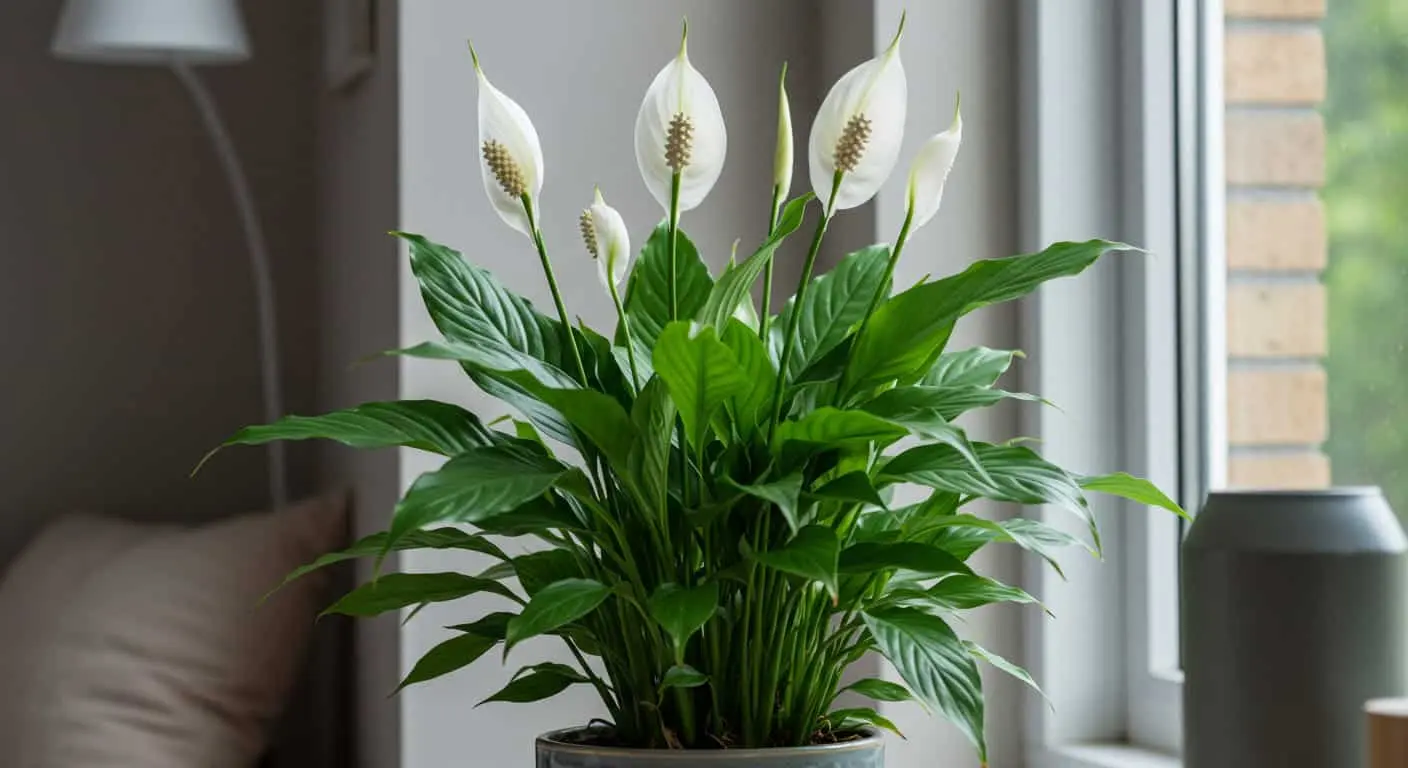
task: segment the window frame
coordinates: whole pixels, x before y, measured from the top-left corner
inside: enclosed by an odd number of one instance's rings
[[[1110,231],[1149,250],[1150,256],[1124,256],[1076,281],[1044,287],[1023,306],[1023,344],[1035,361],[1024,384],[1066,407],[1070,395],[1078,399],[1070,419],[1034,414],[1023,430],[1043,440],[1046,453],[1063,465],[1140,473],[1174,494],[1190,510],[1226,473],[1225,443],[1208,437],[1225,434],[1225,253],[1222,139],[1222,4],[1220,0],[1074,0],[1056,9],[1042,2],[1024,5],[1020,23],[1022,106],[1030,118],[1024,124],[1023,239],[1029,249],[1054,240]],[[1062,768],[1180,764],[1182,711],[1178,629],[1178,548],[1183,526],[1165,513],[1133,504],[1094,505],[1106,537],[1105,563],[1078,568],[1063,582],[1037,562],[1024,563],[1024,580],[1061,618],[1051,622],[1028,618],[1027,643],[1030,665],[1055,702],[1054,712],[1034,696],[1028,705],[1029,765]],[[1112,318],[1122,330],[1115,354],[1100,356],[1100,320]],[[1112,124],[1117,152],[1091,153],[1087,136]],[[1086,394],[1093,376],[1114,380],[1114,396],[1099,404]],[[1062,525],[1059,511],[1041,509],[1042,520]],[[1074,425],[1093,418],[1107,421],[1104,430]]]

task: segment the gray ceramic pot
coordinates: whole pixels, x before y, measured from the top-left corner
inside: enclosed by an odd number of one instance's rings
[[[1211,494],[1184,542],[1182,572],[1185,764],[1189,768],[1351,768],[1364,765],[1365,735],[1362,708],[1367,699],[1408,694],[1408,595],[1404,555],[1408,542],[1395,516],[1376,488],[1346,488],[1299,492],[1228,492]]]
[[[598,747],[577,743],[584,729],[570,729],[541,735],[536,742],[536,768],[883,768],[883,740],[874,733],[862,739],[843,743],[795,748],[673,751]]]

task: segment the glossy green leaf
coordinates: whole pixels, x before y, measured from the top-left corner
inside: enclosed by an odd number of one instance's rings
[[[1038,253],[976,261],[960,274],[911,288],[881,305],[852,349],[852,358],[843,381],[843,391],[853,392],[896,379],[914,380],[923,374],[926,363],[940,351],[960,316],[984,306],[1019,298],[1051,279],[1078,274],[1108,251],[1135,250],[1126,245],[1099,240],[1078,243],[1057,243]]]
[[[703,674],[693,667],[686,664],[678,664],[668,669],[662,679],[659,689],[661,693],[672,688],[681,688],[685,689],[699,687],[709,682],[708,676]]]
[[[1122,472],[1099,476],[1078,477],[1078,483],[1083,489],[1118,496],[1143,505],[1158,507],[1174,513],[1187,520],[1191,520],[1188,514],[1151,482]]]
[[[829,527],[818,525],[809,525],[800,529],[792,540],[781,548],[774,550],[750,552],[752,558],[769,567],[823,584],[833,599],[838,596],[837,574],[840,549],[835,532]]]
[[[447,628],[455,631],[472,634],[498,641],[505,639],[508,622],[517,614],[501,611],[490,613],[473,622],[463,624],[453,625]]]
[[[860,448],[874,442],[882,446],[895,442],[906,435],[907,431],[904,427],[864,411],[842,410],[828,406],[811,412],[799,421],[788,421],[778,425],[774,441],[774,450],[779,451],[789,442],[794,441],[832,448]]]
[[[316,416],[286,416],[271,424],[243,428],[222,445],[254,445],[283,440],[327,439],[357,448],[410,447],[451,456],[476,447],[489,446],[494,438],[475,415],[458,406],[430,400],[366,403],[352,408]]]
[[[538,701],[552,697],[574,684],[585,682],[585,678],[573,670],[562,665],[535,665],[523,669],[502,689],[478,703],[476,707],[492,702],[525,703]]]
[[[459,549],[478,552],[503,560],[508,556],[496,545],[482,536],[473,534],[454,528],[438,528],[411,532],[397,540],[390,550],[399,551],[418,549]],[[280,586],[285,585],[307,574],[334,564],[358,558],[380,556],[387,552],[388,532],[379,532],[365,537],[343,550],[326,554],[288,574]]]
[[[881,478],[916,483],[941,490],[1028,505],[1051,504],[1072,512],[1086,522],[1098,547],[1099,541],[1092,514],[1079,486],[1073,477],[1027,448],[976,443],[974,449],[989,478],[984,479],[975,474],[967,461],[952,446],[940,444],[917,446],[895,457],[881,470]]]
[[[350,592],[324,611],[323,615],[336,614],[354,616],[374,616],[385,612],[426,603],[445,602],[484,592],[496,594],[516,601],[520,599],[499,582],[451,572],[438,573],[389,573]]]
[[[865,573],[894,569],[906,569],[929,577],[947,574],[972,574],[971,569],[958,558],[941,548],[916,542],[861,542],[841,550],[839,561],[839,572],[848,574]]]
[[[696,587],[685,587],[672,583],[663,584],[651,595],[648,608],[652,616],[673,639],[678,653],[682,653],[683,648],[691,636],[700,630],[714,614],[718,606],[719,598],[718,583],[710,582]]]
[[[881,653],[891,662],[918,699],[953,722],[977,747],[980,760],[986,761],[986,744],[984,734],[984,705],[981,681],[977,667],[967,648],[942,619],[917,609],[895,607],[866,611],[864,621]]]
[[[960,453],[968,462],[972,471],[987,480],[987,474],[964,430],[951,423],[943,414],[941,391],[923,387],[900,387],[881,394],[863,406],[864,410],[888,421],[905,427],[909,432],[937,443],[949,446]]]
[[[581,569],[574,557],[564,549],[547,549],[516,556],[512,561],[520,584],[527,595],[531,598],[552,583],[582,576]]]
[[[470,664],[482,656],[497,644],[498,640],[488,637],[467,633],[458,635],[438,644],[429,650],[415,665],[411,671],[396,688],[396,693],[410,685],[434,679],[458,670]]]
[[[848,708],[830,712],[826,717],[832,731],[841,731],[861,728],[867,726],[873,726],[890,731],[904,739],[904,735],[892,721],[870,708]]]
[[[920,384],[936,387],[991,387],[1009,368],[1015,358],[1024,357],[1023,353],[1017,350],[997,350],[980,346],[960,351],[942,354],[931,369],[922,377]]]
[[[852,503],[859,503],[883,508],[887,504],[875,488],[866,472],[857,470],[843,475],[828,482],[820,488],[809,491],[809,494],[816,497]]]
[[[776,250],[785,239],[801,225],[807,205],[814,196],[809,193],[789,202],[784,208],[770,237],[747,259],[726,269],[712,288],[705,302],[698,312],[690,314],[680,313],[679,318],[695,318],[699,323],[719,329],[724,328],[757,282],[767,264],[771,262]]]
[[[731,397],[728,406],[735,419],[735,427],[740,438],[745,441],[749,440],[770,417],[773,392],[775,388],[777,374],[767,350],[756,333],[737,320],[729,320],[720,338],[723,343],[732,351],[742,371],[747,384]]]
[[[927,594],[936,602],[946,608],[953,610],[964,610],[994,603],[1009,602],[1025,604],[1036,603],[1036,599],[1025,591],[993,579],[973,574],[956,574],[942,579],[936,584],[927,590]]]
[[[751,386],[732,351],[718,339],[714,329],[708,326],[691,328],[687,322],[670,323],[662,332],[654,350],[654,366],[657,374],[665,383],[682,419],[689,444],[697,449],[705,443],[713,417],[726,401]]]
[[[804,480],[800,474],[792,474],[784,478],[767,483],[747,485],[732,483],[728,483],[744,493],[772,504],[780,511],[792,532],[796,533],[800,526],[800,516],[801,510],[799,497]]]
[[[665,326],[671,322],[669,282],[668,226],[663,221],[651,234],[634,265],[628,281],[623,304],[635,335],[644,348],[652,349]],[[677,235],[676,263],[677,277],[677,319],[686,321],[696,316],[710,296],[714,283],[696,248],[682,230]]]
[[[996,669],[1011,676],[1025,684],[1050,703],[1049,698],[1026,669],[989,650],[970,641],[964,641],[969,651],[974,657],[987,663]]]
[[[475,525],[486,533],[505,536],[540,535],[551,532],[555,529],[577,531],[587,530],[587,526],[563,500],[549,494],[534,498],[511,510],[475,521]]]
[[[668,494],[671,439],[676,412],[667,387],[663,381],[657,377],[651,379],[641,391],[633,405],[630,418],[633,425],[634,441],[628,453],[628,470],[643,497],[647,509],[662,517],[666,508]]]
[[[505,639],[506,651],[523,640],[550,632],[579,619],[596,609],[610,594],[609,588],[593,579],[572,578],[558,581],[543,588],[532,597],[519,616],[510,621]]]
[[[915,697],[906,687],[898,683],[877,678],[866,678],[846,686],[842,691],[850,691],[874,700],[888,702],[902,702],[911,700]]]
[[[618,400],[604,393],[582,389],[543,388],[534,392],[537,397],[563,415],[570,424],[581,432],[618,471],[625,471],[628,454],[635,440],[634,427],[629,416]]]
[[[865,312],[878,290],[888,294],[885,274],[890,252],[889,245],[881,244],[868,247],[850,254],[827,273],[815,278],[807,294],[797,319],[797,339],[786,367],[790,381],[798,381],[803,372],[818,362],[837,346],[863,318]],[[780,351],[782,336],[796,310],[795,297],[787,303],[775,327]]]
[[[526,455],[501,447],[474,449],[448,461],[440,469],[420,475],[395,509],[388,537],[388,547],[392,547],[409,532],[437,523],[476,523],[515,509],[547,491],[567,471],[565,466],[549,458]]]

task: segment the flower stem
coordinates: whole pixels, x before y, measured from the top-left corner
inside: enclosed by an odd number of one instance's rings
[[[766,345],[768,336],[770,321],[770,311],[775,259],[770,259],[766,264],[764,276],[762,302],[759,326],[759,337]],[[774,185],[771,204],[771,208],[768,231],[768,239],[772,237],[776,229],[781,208],[781,186]]]
[[[679,215],[679,200],[681,177],[680,172],[675,172],[672,176],[671,184],[670,205],[668,229],[668,271],[670,320],[678,320],[677,258],[677,242]]]
[[[570,320],[556,280],[540,229],[537,225],[536,217],[531,198],[525,193],[520,199],[527,215],[532,235],[563,329],[563,334],[573,357],[579,382],[586,387],[588,380],[584,363],[577,345]]]
[[[858,328],[853,337],[858,341],[866,330],[873,314],[889,291],[895,269],[911,228],[913,217],[913,205],[908,210],[904,221],[889,258],[884,277],[877,287]],[[844,388],[849,373],[850,357],[848,356],[839,380]],[[838,390],[838,398],[848,393]]]
[[[616,310],[625,336],[626,348],[631,375],[631,390],[637,390],[641,385],[635,354],[634,339],[629,320],[619,296],[619,292],[614,281],[608,281],[611,297]]]
[[[785,335],[784,348],[778,361],[779,373],[773,395],[773,411],[768,436],[768,441],[770,445],[782,415],[782,402],[786,384],[788,362],[796,341],[797,328],[805,298],[809,288],[818,252],[832,215],[835,201],[843,174],[838,171],[835,176],[827,205],[819,221],[808,252],[795,294],[794,305],[796,309],[789,320]]]

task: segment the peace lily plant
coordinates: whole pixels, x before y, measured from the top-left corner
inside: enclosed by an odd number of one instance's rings
[[[532,240],[553,298],[556,317],[546,316],[460,253],[419,235],[402,233],[428,311],[444,338],[392,353],[457,362],[474,384],[522,416],[489,426],[461,406],[431,401],[378,402],[316,417],[293,416],[238,432],[227,445],[322,437],[358,447],[404,446],[443,454],[444,465],[418,478],[395,508],[387,529],[304,567],[289,578],[350,558],[425,548],[469,550],[495,561],[480,573],[385,573],[341,598],[327,612],[364,617],[487,593],[502,600],[502,609],[466,621],[415,665],[402,687],[454,672],[500,645],[506,658],[530,637],[556,637],[574,663],[530,663],[485,702],[529,702],[584,684],[599,693],[610,727],[591,731],[595,740],[636,748],[790,747],[840,741],[892,724],[871,708],[838,706],[842,690],[883,702],[913,700],[952,721],[986,756],[980,661],[1032,683],[1022,669],[954,633],[964,611],[996,602],[1034,603],[1031,594],[973,571],[970,556],[988,544],[1021,546],[1050,561],[1079,538],[1032,519],[992,521],[971,513],[978,500],[1060,507],[1088,524],[1091,552],[1100,546],[1085,493],[1109,493],[1183,513],[1150,483],[1124,474],[1081,475],[1056,467],[1022,444],[973,441],[955,421],[962,413],[1010,399],[1035,399],[995,386],[1019,352],[948,347],[957,320],[975,309],[1026,295],[1047,280],[1079,273],[1103,255],[1129,247],[1101,240],[1056,244],[1038,253],[975,261],[958,274],[894,290],[890,282],[907,237],[935,216],[962,140],[961,117],[922,145],[909,170],[904,224],[895,241],[858,250],[821,277],[813,269],[831,218],[870,200],[895,169],[905,129],[906,81],[900,55],[902,25],[885,52],[845,73],[824,99],[806,142],[812,192],[790,200],[793,131],[782,73],[770,233],[751,255],[712,276],[681,226],[682,214],[702,204],[719,177],[728,144],[716,94],[681,47],[649,85],[635,125],[635,150],[642,178],[666,215],[635,255],[627,223],[598,190],[579,218],[585,246],[617,311],[618,325],[603,333],[571,321],[543,240],[538,202],[546,170],[538,135],[524,109],[489,82],[477,58],[480,164],[489,201],[503,221]],[[795,294],[775,315],[768,304],[774,256],[811,214],[815,222]],[[902,682],[869,678],[842,685],[847,668],[872,651],[890,660]],[[899,504],[892,491],[903,483],[928,491],[918,503]],[[761,314],[750,298],[760,280],[765,287]]]

